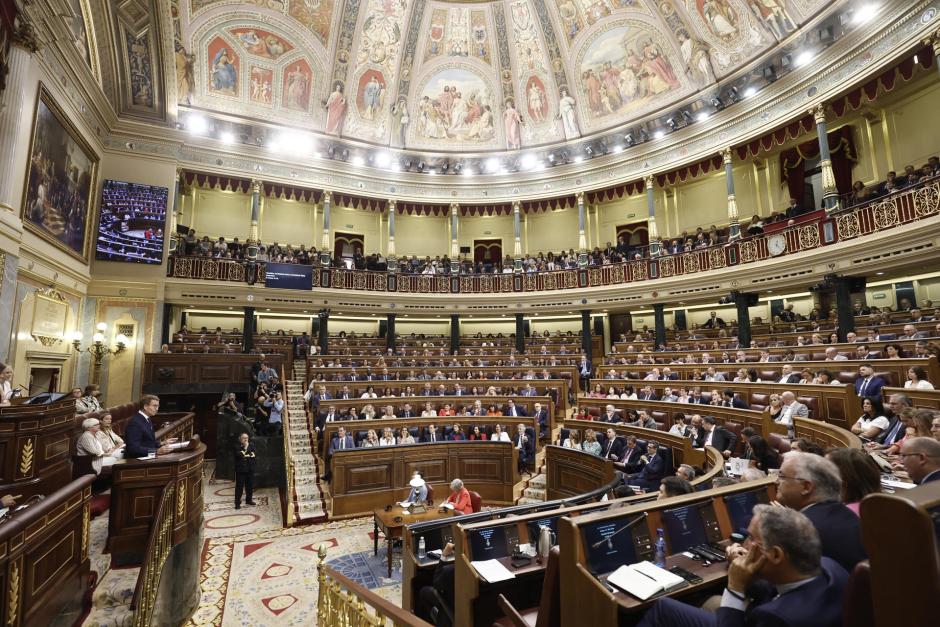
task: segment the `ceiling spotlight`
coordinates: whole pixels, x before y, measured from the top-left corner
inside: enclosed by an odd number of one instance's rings
[[[492,173],[497,171],[500,167],[500,161],[496,158],[491,158],[486,161],[485,167],[487,171]]]
[[[697,121],[702,122],[703,122],[709,119],[710,115],[708,111],[702,111],[699,112],[696,116]]]
[[[431,175],[436,175],[437,173],[437,171],[433,168],[429,168],[426,173],[426,174]]]
[[[404,160],[404,168],[409,171],[412,167],[413,162],[409,159]]]
[[[528,154],[524,154],[520,160],[520,166],[522,169],[529,170],[533,168],[536,165],[537,159],[535,155],[531,153],[526,153]]]
[[[666,123],[670,128],[670,129],[674,131],[678,129],[678,124],[673,116],[669,118],[667,118]]]
[[[400,172],[402,168],[400,164],[397,162],[393,162],[390,167],[391,172]]]
[[[235,136],[230,131],[225,131],[221,133],[219,138],[221,142],[227,144],[231,144],[235,142]]]
[[[581,155],[577,155],[573,158],[573,162],[576,163],[580,163],[583,161],[583,157]]]
[[[555,153],[549,153],[548,158],[549,162],[554,163],[556,159],[556,157]]]
[[[348,149],[344,148],[341,154],[341,157],[343,161],[348,161],[349,157],[349,153],[350,154]]]
[[[592,158],[594,154],[594,150],[592,146],[590,145],[589,145],[584,148],[584,151],[588,158]]]
[[[327,149],[326,153],[329,158],[334,158],[335,152],[335,146],[331,145]]]
[[[771,83],[775,82],[778,79],[775,68],[772,66],[768,66],[763,68],[762,72],[764,79]]]
[[[351,162],[353,166],[359,167],[363,166],[365,162],[363,158],[361,156],[357,155],[358,156],[354,156]]]
[[[201,135],[206,133],[209,128],[208,120],[203,115],[189,115],[186,121],[186,129],[192,134]]]
[[[657,129],[654,133],[653,135],[654,139],[658,139],[662,138],[665,134],[665,132],[661,129]]]
[[[469,177],[474,175],[474,171],[473,171],[472,167],[469,166],[464,169],[461,171],[461,175]]]
[[[710,104],[718,110],[722,110],[725,106],[725,105],[721,98],[716,96],[710,100]]]
[[[624,147],[623,146],[619,144],[615,144],[613,148],[613,153],[617,154],[621,153],[624,149]]]
[[[825,26],[819,29],[818,33],[818,37],[820,42],[827,42],[833,39],[833,28],[830,24],[829,26]]]
[[[628,146],[634,146],[636,142],[633,133],[628,133],[624,135],[624,140]]]
[[[872,19],[876,14],[878,10],[878,6],[873,4],[866,4],[856,9],[851,18],[853,23],[858,24],[862,24]]]
[[[381,151],[374,154],[373,159],[374,164],[378,167],[383,168],[387,167],[391,161],[391,155],[385,151]]]
[[[450,165],[448,161],[444,160],[440,165],[440,169],[441,173],[446,173],[448,170]]]
[[[533,170],[536,171],[542,171],[544,170],[546,166],[545,166],[544,162],[540,161],[534,166]]]
[[[460,174],[463,168],[463,162],[456,162],[454,166],[452,171],[456,174]]]
[[[745,98],[749,98],[755,95],[757,91],[755,87],[751,86],[750,86],[745,89],[744,94],[743,94]]]
[[[813,52],[808,50],[800,53],[796,58],[795,62],[798,67],[804,66],[811,62],[814,57]]]
[[[417,171],[419,172],[423,172],[426,166],[425,162],[424,161],[420,161],[417,165]]]

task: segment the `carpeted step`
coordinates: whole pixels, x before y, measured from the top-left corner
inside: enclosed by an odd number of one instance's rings
[[[546,476],[543,474],[538,474],[530,479],[528,483],[528,487],[533,488],[544,489],[546,486]]]
[[[544,502],[546,499],[546,490],[542,489],[529,487],[524,490],[523,495],[524,498],[534,499],[535,500]]]
[[[545,502],[544,499],[534,499],[523,496],[517,502],[518,505],[534,504],[541,503]]]
[[[92,608],[98,608],[116,607],[129,605],[132,601],[139,571],[139,568],[110,569],[95,588],[92,597]]]

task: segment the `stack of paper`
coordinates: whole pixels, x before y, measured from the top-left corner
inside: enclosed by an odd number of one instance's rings
[[[607,581],[618,588],[644,601],[659,593],[671,591],[687,585],[684,579],[647,561],[622,566],[608,576]]]
[[[495,559],[480,561],[473,561],[471,564],[481,578],[490,583],[494,583],[514,578],[516,576],[505,567],[502,563]]]

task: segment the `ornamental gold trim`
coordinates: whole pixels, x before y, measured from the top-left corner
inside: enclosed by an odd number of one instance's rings
[[[21,476],[29,476],[33,467],[34,455],[34,447],[32,439],[27,439],[21,450],[21,454],[19,468]]]
[[[182,521],[185,514],[186,498],[186,482],[185,479],[178,481],[176,508],[177,520],[178,523]]]
[[[82,520],[81,552],[82,560],[87,559],[88,555],[89,536],[90,524],[90,503],[85,503],[83,507]]]
[[[7,594],[8,600],[7,625],[13,625],[17,624],[20,596],[20,580],[19,559],[11,565]]]

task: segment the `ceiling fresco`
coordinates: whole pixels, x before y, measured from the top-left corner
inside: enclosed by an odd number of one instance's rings
[[[569,140],[619,126],[680,101],[742,68],[783,40],[829,4],[822,0],[511,0],[482,1],[385,0],[171,0],[176,78],[166,86],[179,104],[295,126],[320,133],[398,147],[444,151],[511,150]]]

